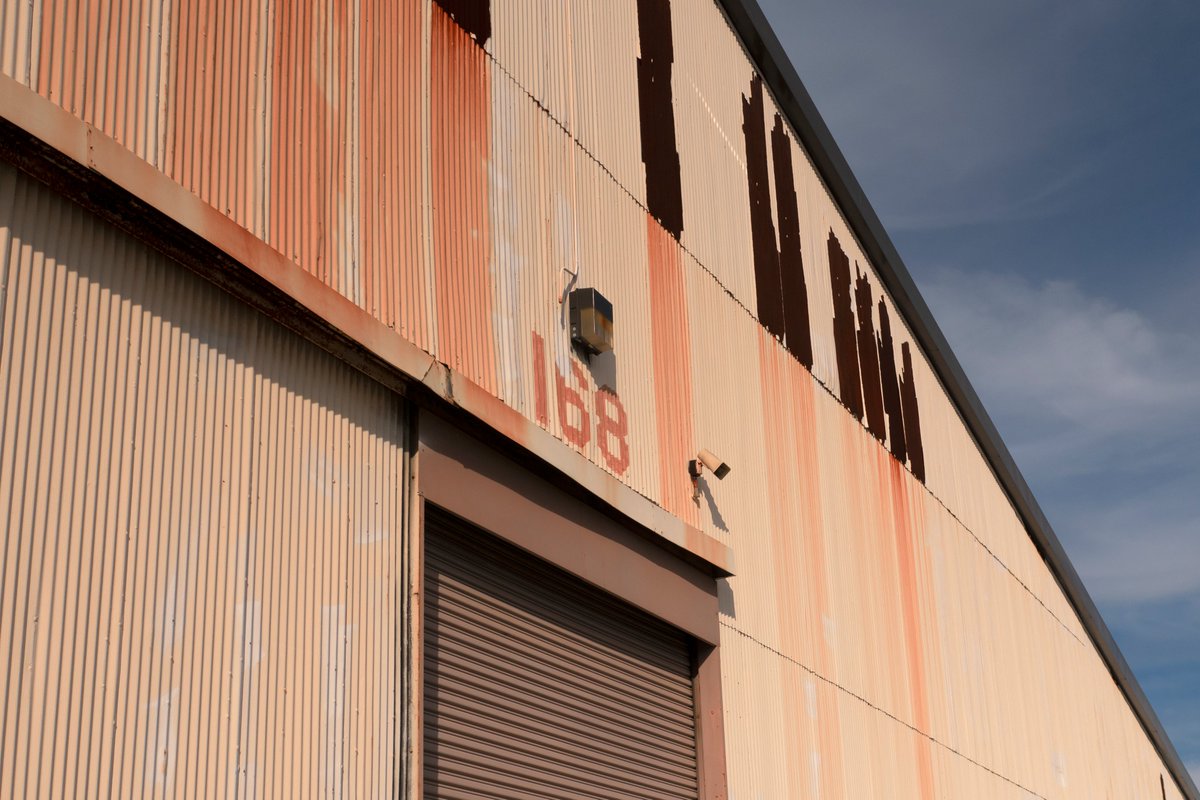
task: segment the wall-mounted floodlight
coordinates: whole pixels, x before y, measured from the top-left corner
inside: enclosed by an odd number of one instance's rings
[[[704,468],[708,468],[717,479],[722,480],[731,471],[731,467],[710,451],[706,449],[701,449],[696,458],[689,461],[689,471],[693,484],[693,500],[698,503],[700,495],[699,480]]]
[[[611,302],[593,288],[585,288],[572,291],[569,295],[569,318],[572,340],[587,353],[593,355],[610,351],[613,347],[613,307]]]

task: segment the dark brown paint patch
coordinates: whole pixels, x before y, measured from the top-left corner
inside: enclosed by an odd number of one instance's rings
[[[670,0],[637,0],[640,52],[637,67],[642,154],[646,172],[646,192],[648,212],[678,240],[683,230],[680,163],[677,151],[672,89],[673,47]]]
[[[772,137],[777,214],[779,229],[778,271],[780,275],[787,348],[798,361],[811,371],[813,360],[807,292],[803,266],[799,224],[798,200],[794,184],[791,145],[780,116],[776,114]]]
[[[858,420],[863,420],[863,406],[857,350],[855,322],[851,296],[851,281],[849,261],[835,234],[831,230],[828,241],[828,254],[834,315],[833,320],[840,398]]]
[[[907,454],[899,381],[896,367],[893,340],[890,325],[890,318],[885,301],[881,297],[878,304],[880,328],[877,344],[879,359],[883,403],[889,425],[889,443],[891,452],[900,463],[907,463]]]
[[[782,290],[779,253],[776,249],[776,235],[770,207],[770,194],[762,82],[761,77],[755,76],[751,83],[750,97],[742,97],[743,121],[751,223],[752,246],[758,317],[762,325],[777,339],[783,339],[786,331]]]
[[[482,47],[490,37],[491,29],[490,0],[434,0],[435,5],[440,7]]]
[[[911,356],[909,344],[907,342],[902,345],[903,372],[900,379],[900,390],[910,467],[915,477],[922,482],[926,481],[919,413],[916,396]]]
[[[886,428],[880,378],[880,366],[873,320],[873,292],[868,277],[859,272],[856,264],[855,297],[858,321],[857,336],[857,344],[865,410],[868,430],[880,442],[884,441],[886,434]]]
[[[750,95],[742,98],[748,193],[758,316],[761,323],[775,338],[783,340],[790,353],[808,369],[812,368],[811,332],[799,229],[799,209],[792,168],[791,144],[780,116],[776,113],[771,143],[775,182],[776,214],[779,224],[778,250],[776,244],[776,232],[770,206],[770,192],[762,79],[757,75],[751,80]]]

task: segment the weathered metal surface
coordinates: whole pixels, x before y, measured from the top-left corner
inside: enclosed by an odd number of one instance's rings
[[[295,795],[303,790],[333,795],[386,796],[398,787],[404,704],[400,613],[404,568],[405,423],[399,400],[382,387],[5,164],[0,166],[0,327],[0,550],[3,554],[0,649],[5,663],[0,718],[0,797]]]
[[[1155,787],[1164,766],[1131,710],[847,221],[766,88],[755,98],[755,71],[717,5],[707,0],[493,4],[482,42],[431,2],[292,7],[266,0],[234,9],[187,2],[6,5],[0,23],[3,71],[104,132],[289,259],[452,368],[442,390],[462,384],[466,401],[516,436],[527,430],[491,403],[514,409],[654,504],[736,549],[739,566],[725,593],[727,742],[732,795],[794,796],[815,786],[831,796],[1045,796],[1141,795]],[[646,148],[641,88],[668,73],[682,218],[663,227],[647,187],[648,169],[665,143]],[[611,357],[583,361],[568,343],[562,298],[579,286],[594,286],[615,304],[615,350]],[[692,505],[685,460],[699,447],[710,448],[735,467],[725,482],[703,480],[700,506]],[[653,68],[639,85],[639,61],[665,57],[644,43],[638,20],[670,11],[670,69]],[[795,305],[796,238],[808,314],[812,371],[786,310]],[[760,309],[759,281],[775,282],[770,250],[784,297],[783,322]],[[829,266],[832,240],[844,256],[848,285],[838,286]],[[746,143],[761,141],[770,157],[756,158],[752,184]]]

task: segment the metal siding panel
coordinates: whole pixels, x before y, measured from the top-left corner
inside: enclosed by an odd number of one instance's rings
[[[597,165],[561,134],[561,129],[504,74],[496,70],[493,83],[496,108],[490,181],[493,232],[492,269],[500,398],[642,493],[652,497],[658,490],[656,420],[652,400],[655,384],[638,379],[636,366],[649,361],[653,338],[650,331],[650,302],[646,295],[645,217]],[[570,344],[565,299],[571,288],[594,287],[612,301],[619,319],[614,353],[583,360]],[[598,404],[607,403],[613,416],[624,410],[628,434],[621,438],[600,429]],[[577,391],[587,415],[586,428],[575,405],[557,401],[569,391]],[[539,418],[537,408],[544,408],[545,420]]]
[[[730,35],[718,8],[711,2],[672,2],[672,16],[676,57],[674,97],[682,172],[684,212],[683,244],[704,268],[714,274],[735,300],[753,315],[756,311],[750,223],[747,199],[747,180],[741,99],[748,92],[753,71],[736,38]]]
[[[214,796],[308,792],[380,796],[394,791],[402,764],[396,757],[404,653],[400,620],[404,544],[405,424],[399,400],[366,378],[22,175],[0,166],[0,284],[3,288],[0,371],[5,387],[0,429],[0,508],[3,514],[4,583],[0,603],[6,664],[0,735],[0,795],[38,797],[191,793]]]
[[[425,571],[425,797],[543,797],[696,798],[698,789],[690,647],[685,634],[431,506],[426,508]]]
[[[488,163],[491,141],[492,78],[490,61],[471,37],[439,8],[433,8],[431,42],[432,115],[430,152],[433,185],[435,286],[437,301],[437,356],[490,393],[497,393],[490,263],[491,253],[488,204]]]
[[[620,187],[645,208],[645,181],[636,102],[629,102],[637,93],[636,64],[638,45],[636,3],[631,0],[616,2],[585,2],[548,5],[537,0],[514,0],[493,5],[494,33],[486,49],[527,96],[536,101],[577,145],[605,168]]]
[[[383,0],[367,0],[359,28],[359,78],[362,100],[360,167],[362,178],[359,211],[361,217],[363,308],[429,351],[433,341],[428,298],[432,280],[428,271],[431,245],[424,229],[422,173],[428,136],[422,113],[424,78],[422,3],[394,3]]]

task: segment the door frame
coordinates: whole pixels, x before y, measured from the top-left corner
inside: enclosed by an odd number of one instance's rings
[[[727,795],[716,576],[657,543],[662,538],[615,514],[607,514],[572,496],[438,416],[422,409],[415,427],[414,486],[409,559],[410,576],[409,629],[409,800],[423,800],[424,535],[425,503],[431,503],[662,620],[688,634],[693,644],[693,674],[699,795],[702,800],[726,800]]]

